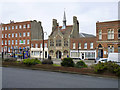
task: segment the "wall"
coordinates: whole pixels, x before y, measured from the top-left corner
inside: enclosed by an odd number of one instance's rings
[[[98,45],[100,45],[101,43],[102,47],[101,49],[103,50],[103,58],[107,58],[108,56],[108,46],[113,46],[114,48],[114,52],[117,53],[118,53],[118,46],[120,46],[120,40],[119,42],[120,39],[118,39],[118,29],[120,29],[120,23],[119,25],[120,21],[109,21],[107,22],[97,22],[96,24],[96,28],[97,42],[97,46],[96,44],[97,50],[97,58],[99,56],[98,53],[98,48],[99,50]],[[108,29],[113,29],[114,31],[114,39],[108,39]],[[102,38],[100,41],[99,38],[99,30],[102,30]]]
[[[24,46],[25,47],[29,47],[28,46],[30,47],[30,43],[31,37],[30,38],[31,32],[30,34],[31,25],[31,21],[26,21],[22,22],[14,22],[6,24],[2,24],[2,28],[3,26],[4,30],[2,30],[2,33],[4,36],[2,39],[4,43],[4,45],[2,45],[3,49],[4,47],[9,47],[11,48],[10,52],[12,52],[12,48],[11,47],[18,46],[18,49],[20,46],[22,50]],[[20,45],[19,40],[23,40],[21,41],[25,40],[25,44],[21,44]],[[26,33],[26,36],[24,37],[23,38],[23,33]],[[5,41],[6,39],[7,41],[7,45],[5,45]],[[29,31],[30,35],[28,37],[27,34]],[[15,44],[15,40],[17,40],[17,45]],[[19,37],[19,33],[21,33],[21,37]],[[7,38],[5,38],[5,34],[7,34]],[[9,39],[10,41],[10,46],[8,43]],[[14,40],[14,44],[12,44],[12,40]],[[29,40],[29,44],[27,44],[27,40]],[[22,26],[20,30],[19,26],[21,25]],[[14,37],[12,37],[12,32],[14,35]],[[25,25],[27,26],[25,28],[23,27]],[[17,38],[15,35],[17,32]],[[10,39],[8,36],[10,33]],[[29,25],[29,27],[27,27],[28,23]],[[16,26],[18,26],[17,30],[16,27]],[[7,27],[7,30],[4,29]],[[7,50],[4,49],[6,52]],[[14,29],[11,28],[14,27]],[[10,31],[9,29],[10,26]]]

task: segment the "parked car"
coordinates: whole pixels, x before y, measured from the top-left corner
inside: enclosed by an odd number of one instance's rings
[[[109,60],[106,58],[96,58],[95,62],[96,64],[100,62],[103,63],[107,62]]]

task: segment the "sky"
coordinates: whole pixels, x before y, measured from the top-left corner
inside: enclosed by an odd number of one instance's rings
[[[60,26],[63,24],[63,19],[64,9],[66,13],[67,25],[72,25],[73,23],[73,16],[76,16],[79,22],[79,32],[82,33],[86,33],[96,35],[96,22],[99,21],[101,22],[106,21],[110,21],[117,20],[118,18],[118,1],[116,0],[98,0],[97,2],[94,0],[86,0],[82,1],[78,0],[59,0],[49,0],[51,1],[45,0],[7,0],[1,0],[0,3],[0,23],[5,23],[5,24],[10,22],[10,20],[14,20],[14,22],[18,22],[34,20],[41,21],[42,23],[43,28],[44,32],[47,32],[47,36],[45,33],[45,39],[47,39],[50,34],[52,30],[52,19],[57,19],[58,22]]]

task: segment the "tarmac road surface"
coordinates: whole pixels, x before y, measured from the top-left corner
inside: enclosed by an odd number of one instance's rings
[[[118,80],[113,78],[109,78],[99,77],[83,75],[73,74],[66,73],[52,72],[48,71],[32,70],[16,68],[12,68],[4,67],[2,69],[2,88],[118,88]]]

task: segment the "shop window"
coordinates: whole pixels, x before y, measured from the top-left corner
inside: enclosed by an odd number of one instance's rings
[[[120,53],[120,46],[118,46],[118,53]]]

